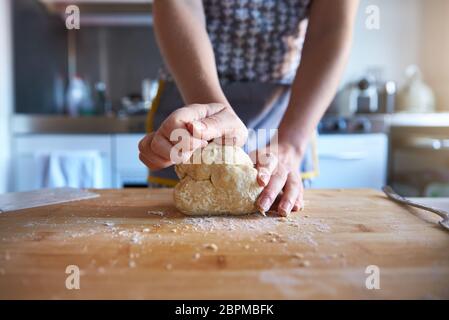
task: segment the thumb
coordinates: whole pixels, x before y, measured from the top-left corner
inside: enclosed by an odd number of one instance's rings
[[[272,153],[266,153],[261,150],[258,150],[256,167],[258,172],[257,178],[258,178],[259,185],[264,187],[267,186],[270,179],[278,164],[278,160],[276,156]]]
[[[247,130],[243,123],[233,111],[223,106],[223,108],[219,111],[214,113],[210,112],[208,116],[191,122],[188,128],[191,132],[193,136],[207,141],[223,137],[225,144],[243,145],[245,143],[247,135]],[[213,103],[210,107],[216,109]]]

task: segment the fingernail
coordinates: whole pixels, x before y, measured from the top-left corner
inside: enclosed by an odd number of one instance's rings
[[[279,212],[278,212],[281,217],[287,217],[288,215],[288,213],[287,212],[283,210],[279,210]]]
[[[260,173],[259,176],[260,179],[264,187],[265,186],[268,184],[270,177],[269,175],[264,173]]]
[[[260,206],[262,210],[267,211],[269,210],[271,203],[270,205],[270,201],[268,197],[263,197],[259,202],[259,206]]]
[[[288,201],[284,201],[280,203],[279,208],[279,213],[283,216],[287,216],[289,212],[290,213],[292,206],[292,204]]]

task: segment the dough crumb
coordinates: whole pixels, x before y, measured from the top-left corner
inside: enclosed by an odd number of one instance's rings
[[[167,269],[165,270],[172,270],[173,268],[172,264],[166,264],[165,268]]]
[[[309,267],[310,265],[310,261],[306,260],[302,261],[300,261],[299,264],[300,267]]]
[[[138,234],[134,234],[131,239],[131,242],[136,244],[140,244],[141,242],[141,236]]]
[[[196,252],[193,256],[193,260],[198,260],[201,256],[201,254],[197,252],[197,254]]]
[[[296,253],[292,256],[295,258],[300,259],[304,259],[304,255],[300,253]]]
[[[218,250],[218,246],[216,244],[212,243],[210,244],[205,244],[204,247],[206,249],[211,250],[215,252]]]
[[[171,232],[173,233],[177,233],[177,229],[172,229]]]
[[[135,261],[131,260],[129,262],[129,267],[131,268],[135,268],[136,266],[136,265]]]
[[[143,232],[147,233],[151,231],[150,230],[149,228],[145,228],[144,227]]]
[[[151,211],[151,210],[147,212],[147,214],[161,216],[161,217],[164,216],[164,212],[160,211]]]

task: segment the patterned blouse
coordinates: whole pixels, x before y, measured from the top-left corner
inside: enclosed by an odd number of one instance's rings
[[[214,51],[219,76],[222,81],[229,82],[243,81],[250,82],[261,82],[291,84],[293,80],[300,61],[302,47],[307,26],[307,19],[311,0],[203,0],[207,29]],[[161,75],[163,79],[168,77],[164,71]]]

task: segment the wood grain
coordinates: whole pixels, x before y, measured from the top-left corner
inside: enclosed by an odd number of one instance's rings
[[[449,298],[449,234],[438,227],[437,218],[420,210],[405,208],[389,201],[380,192],[368,190],[306,190],[306,210],[284,219],[272,215],[265,218],[259,215],[244,217],[205,217],[201,218],[183,217],[172,205],[172,191],[167,189],[127,189],[94,191],[101,194],[100,198],[0,214],[0,299],[91,299],[106,298],[119,299],[296,299],[437,298]],[[77,265],[81,271],[80,290],[68,290],[65,286],[67,265]],[[369,265],[377,265],[380,269],[380,290],[367,290],[365,268]]]

